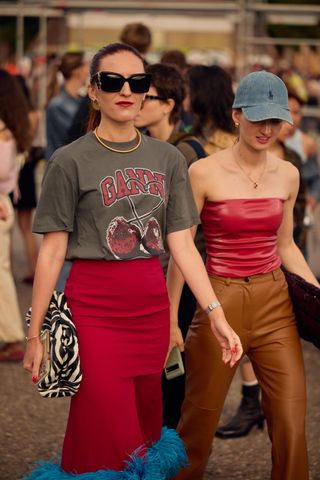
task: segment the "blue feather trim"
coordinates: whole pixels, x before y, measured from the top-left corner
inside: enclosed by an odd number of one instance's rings
[[[23,478],[26,480],[70,480],[74,479],[79,480],[166,480],[171,477],[175,476],[179,469],[183,466],[187,466],[187,458],[184,446],[176,431],[163,427],[160,440],[152,444],[150,448],[141,447],[134,452],[123,471],[106,470],[102,470],[80,474],[72,474],[64,472],[58,464],[51,463],[42,461],[38,462],[38,467],[29,475]],[[147,451],[141,456],[142,449]]]

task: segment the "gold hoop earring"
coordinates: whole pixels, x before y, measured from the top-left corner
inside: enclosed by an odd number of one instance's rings
[[[95,99],[91,99],[92,101],[92,108],[97,111],[100,111],[100,106],[97,100]]]
[[[239,127],[239,123],[237,122],[234,123],[235,128],[238,128]]]

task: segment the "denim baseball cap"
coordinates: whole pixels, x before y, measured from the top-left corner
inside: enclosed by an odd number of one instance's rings
[[[287,89],[284,83],[278,76],[266,71],[257,71],[249,74],[242,79],[239,84],[236,93],[233,105],[233,109],[241,109],[246,118],[251,122],[255,122],[270,119],[279,119],[287,122],[293,124],[288,104],[288,94]]]

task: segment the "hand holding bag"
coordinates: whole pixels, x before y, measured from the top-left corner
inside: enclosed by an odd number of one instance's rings
[[[301,277],[282,268],[285,275],[297,322],[298,329],[300,337],[305,340],[314,344],[320,350],[320,289],[306,281]]]
[[[37,384],[40,395],[44,397],[64,397],[74,395],[79,389],[82,377],[79,354],[79,349],[76,329],[72,321],[72,317],[65,294],[61,292],[54,291],[42,326],[40,337],[44,342],[44,369]],[[26,315],[26,322],[29,327],[31,318],[31,306]]]

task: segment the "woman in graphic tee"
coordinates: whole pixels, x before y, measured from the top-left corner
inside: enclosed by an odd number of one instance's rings
[[[65,291],[77,330],[83,378],[79,391],[72,399],[62,456],[62,466],[43,464],[29,478],[45,474],[65,479],[67,474],[80,474],[104,470],[104,479],[124,478],[165,479],[171,477],[186,460],[183,445],[173,430],[162,429],[160,378],[168,350],[170,334],[172,344],[181,342],[180,331],[174,326],[170,329],[168,296],[159,257],[164,250],[165,236],[172,254],[203,308],[208,308],[212,329],[222,348],[223,361],[233,366],[242,354],[241,342],[226,321],[222,309],[218,305],[200,256],[193,243],[190,228],[199,221],[188,178],[185,160],[177,149],[166,143],[141,135],[134,127],[134,119],[149,88],[150,79],[144,72],[143,60],[135,50],[124,44],[114,44],[103,48],[93,57],[89,93],[95,111],[90,123],[92,131],[71,144],[58,150],[48,163],[33,229],[44,234],[35,277],[33,300],[33,316],[28,335],[28,345],[24,365],[37,380],[42,349],[39,337],[42,321],[61,266],[65,258],[72,260],[73,264]]]

